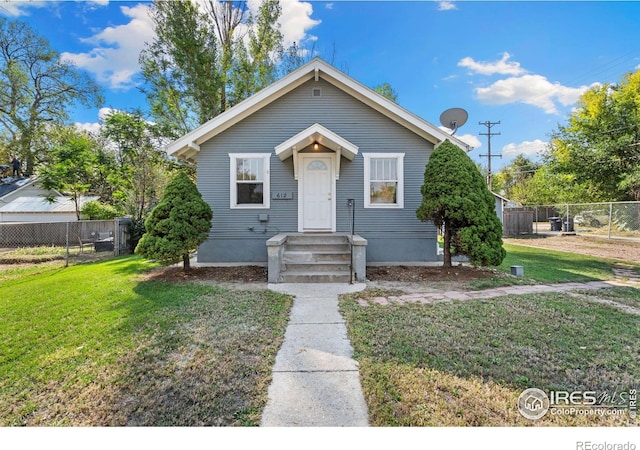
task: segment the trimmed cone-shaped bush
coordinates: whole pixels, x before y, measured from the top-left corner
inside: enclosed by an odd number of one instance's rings
[[[167,187],[160,202],[153,210],[145,222],[146,232],[140,240],[136,248],[135,252],[147,258],[153,258],[166,265],[177,263],[182,259],[185,271],[190,270],[189,253],[196,250],[198,246],[206,240],[210,229],[213,216],[211,208],[203,199],[195,184],[189,178],[186,174],[180,173]]]
[[[464,151],[447,140],[434,150],[425,168],[424,183],[421,189],[423,200],[416,213],[420,221],[432,221],[444,234],[444,267],[451,266],[451,257],[457,255],[466,255],[472,264],[483,266],[495,266],[501,263],[506,254],[502,246],[502,225],[495,211],[495,198],[488,189],[482,176],[473,162]]]

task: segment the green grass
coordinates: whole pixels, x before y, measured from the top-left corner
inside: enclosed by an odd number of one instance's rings
[[[291,302],[290,297],[268,291],[244,292],[194,284],[172,284],[140,279],[152,266],[134,256],[66,268],[52,266],[36,271],[17,271],[3,283],[3,295],[0,301],[0,425],[256,425],[265,402],[271,367],[284,334]]]
[[[531,424],[517,413],[516,400],[524,388],[614,391],[636,387],[640,376],[640,333],[637,317],[608,306],[579,300],[562,294],[547,294],[425,305],[359,306],[356,299],[365,292],[342,297],[341,304],[360,369],[364,392],[369,406],[371,423],[375,425],[433,425],[437,426],[468,425],[503,426]],[[624,424],[613,419],[548,416],[539,423],[561,425]],[[623,294],[601,290],[597,296],[614,299]]]
[[[506,272],[510,272],[510,266],[523,266],[525,278],[538,282],[548,283],[579,282],[614,279],[612,266],[615,262],[588,256],[551,250],[542,248],[537,248],[507,244],[503,244],[507,253],[506,257],[498,268]]]

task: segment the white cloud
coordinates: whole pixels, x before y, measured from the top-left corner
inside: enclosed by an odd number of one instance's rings
[[[470,134],[464,134],[462,135],[456,135],[458,139],[462,141],[474,149],[480,148],[482,145],[481,141],[477,138],[477,136]]]
[[[62,59],[71,61],[77,66],[94,74],[99,82],[105,84],[112,89],[129,89],[135,86],[134,78],[140,71],[138,60],[145,43],[154,41],[155,33],[153,23],[148,13],[149,5],[139,4],[132,7],[120,6],[121,13],[131,20],[125,24],[106,28],[94,35],[82,41],[95,46],[92,50],[82,53],[62,53]],[[282,14],[280,18],[281,30],[283,34],[283,44],[287,47],[294,42],[300,43],[307,39],[315,37],[307,34],[309,30],[318,25],[321,21],[312,19],[313,7],[310,3],[297,0],[281,0]],[[257,11],[259,0],[249,1],[248,6],[251,11]],[[105,0],[98,0],[94,3],[102,4]]]
[[[438,10],[441,11],[453,10],[457,10],[457,7],[453,1],[439,1],[438,4]]]
[[[464,67],[469,69],[473,73],[485,75],[501,74],[506,75],[519,75],[527,72],[520,66],[520,63],[513,61],[508,61],[511,56],[508,52],[504,52],[502,57],[499,61],[490,62],[476,61],[470,57],[466,57],[459,61],[457,65],[460,67]]]
[[[466,134],[460,135],[456,134],[455,136],[460,140],[474,149],[481,147],[482,145],[481,141],[474,135],[470,134]],[[442,126],[438,126],[438,128],[444,131],[450,135],[452,131],[450,128]]]
[[[590,86],[575,88],[564,86],[557,82],[552,83],[545,77],[541,75],[525,75],[520,77],[512,77],[497,81],[487,87],[476,88],[476,93],[480,101],[490,104],[500,104],[523,103],[542,108],[546,114],[558,114],[557,103],[567,106],[575,103],[578,99]]]
[[[152,22],[148,13],[148,6],[140,4],[133,7],[121,6],[121,12],[131,19],[128,23],[112,27],[108,27],[96,34],[82,41],[96,46],[87,53],[72,53],[66,52],[61,55],[62,59],[71,61],[79,67],[95,74],[98,81],[113,89],[128,89],[135,85],[133,78],[140,70],[138,62],[139,55],[144,46],[145,42],[151,42],[155,35]]]
[[[29,9],[36,8],[41,8],[47,6],[47,2],[43,1],[37,2],[26,2],[23,0],[18,1],[12,0],[0,0],[0,15],[4,15],[10,17],[15,17],[26,16],[30,15]]]
[[[81,131],[85,131],[89,133],[90,134],[96,135],[100,132],[102,127],[100,123],[92,122],[94,123],[88,122],[82,123],[76,122],[74,125],[77,130]]]
[[[302,2],[298,0],[281,0],[282,10],[282,14],[279,21],[283,37],[283,44],[285,48],[289,47],[295,42],[300,44],[306,39],[310,39],[314,40],[315,36],[309,36],[307,32],[321,23],[321,21],[312,19],[313,7],[311,3],[307,2]]]
[[[326,9],[332,10],[334,7],[334,3],[327,3],[325,6]]]
[[[98,116],[99,122],[87,122],[83,123],[77,122],[74,125],[77,129],[89,132],[89,133],[96,134],[100,132],[102,128],[102,124],[105,120],[107,116],[111,114],[120,110],[112,108],[104,107],[99,109]]]
[[[516,156],[520,154],[530,156],[537,156],[541,154],[545,149],[548,143],[538,139],[532,141],[524,141],[518,144],[514,143],[510,143],[502,148],[502,155],[506,157]]]
[[[105,107],[101,108],[98,113],[98,117],[101,122],[104,122],[108,116],[114,113],[121,112],[121,110],[113,108]]]

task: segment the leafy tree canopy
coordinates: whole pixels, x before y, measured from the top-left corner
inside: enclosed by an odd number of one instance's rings
[[[47,41],[26,24],[18,21],[10,22],[0,16],[0,134],[4,142],[25,165],[25,174],[32,174],[39,161],[43,159],[37,147],[33,145],[39,134],[45,133],[51,124],[63,124],[67,118],[67,110],[77,102],[86,106],[98,106],[102,101],[100,89],[85,73],[81,72],[72,64],[61,60],[59,53],[52,49]]]
[[[278,62],[284,59],[291,64],[298,52],[297,48],[284,53],[282,42],[283,38],[278,21],[282,12],[280,2],[276,0],[262,0],[255,16],[248,12],[245,1],[205,1],[203,9],[194,0],[174,1],[155,0],[151,9],[157,37],[143,51],[140,57],[142,72],[146,82],[145,92],[150,103],[153,117],[157,122],[173,129],[175,135],[183,134],[207,121],[271,83],[278,77]]]
[[[54,189],[70,196],[75,203],[76,215],[80,220],[80,203],[81,197],[88,193],[91,187],[95,162],[95,142],[87,133],[80,131],[73,127],[58,127],[55,133],[55,138],[52,142],[53,146],[49,152],[47,163],[42,168],[40,175],[43,187],[47,189]],[[49,201],[55,201],[51,197]]]
[[[161,193],[168,181],[168,174],[170,170],[170,165],[164,152],[160,150],[164,141],[164,130],[155,124],[145,120],[139,112],[113,111],[104,118],[101,134],[105,146],[111,150],[108,160],[113,163],[110,171],[109,180],[114,187],[113,196],[113,202],[120,207],[136,221],[141,221],[158,202]]]
[[[379,94],[392,101],[397,103],[398,94],[392,87],[390,84],[385,82],[374,87],[373,90]]]
[[[466,255],[474,265],[499,265],[505,257],[505,252],[502,246],[502,225],[495,211],[495,199],[488,189],[476,166],[464,151],[447,140],[434,150],[425,168],[424,183],[421,189],[423,200],[416,213],[420,221],[433,221],[436,226],[444,232],[444,267],[451,267],[451,257],[455,255]]]
[[[640,120],[640,71],[625,75],[618,85],[607,84],[594,87],[581,96],[575,111],[570,117],[567,125],[560,126],[553,135],[545,160],[553,173],[568,176],[566,189],[583,186],[586,196],[578,200],[582,202],[640,200]]]

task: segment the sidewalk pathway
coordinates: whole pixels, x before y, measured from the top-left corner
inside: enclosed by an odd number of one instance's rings
[[[347,333],[345,322],[338,310],[338,295],[363,290],[367,285],[323,284],[270,284],[269,289],[295,296],[289,324],[286,330],[283,344],[277,355],[273,371],[273,379],[268,392],[268,401],[262,416],[261,426],[368,426],[368,412],[360,384],[358,365],[352,357],[353,351]]]

